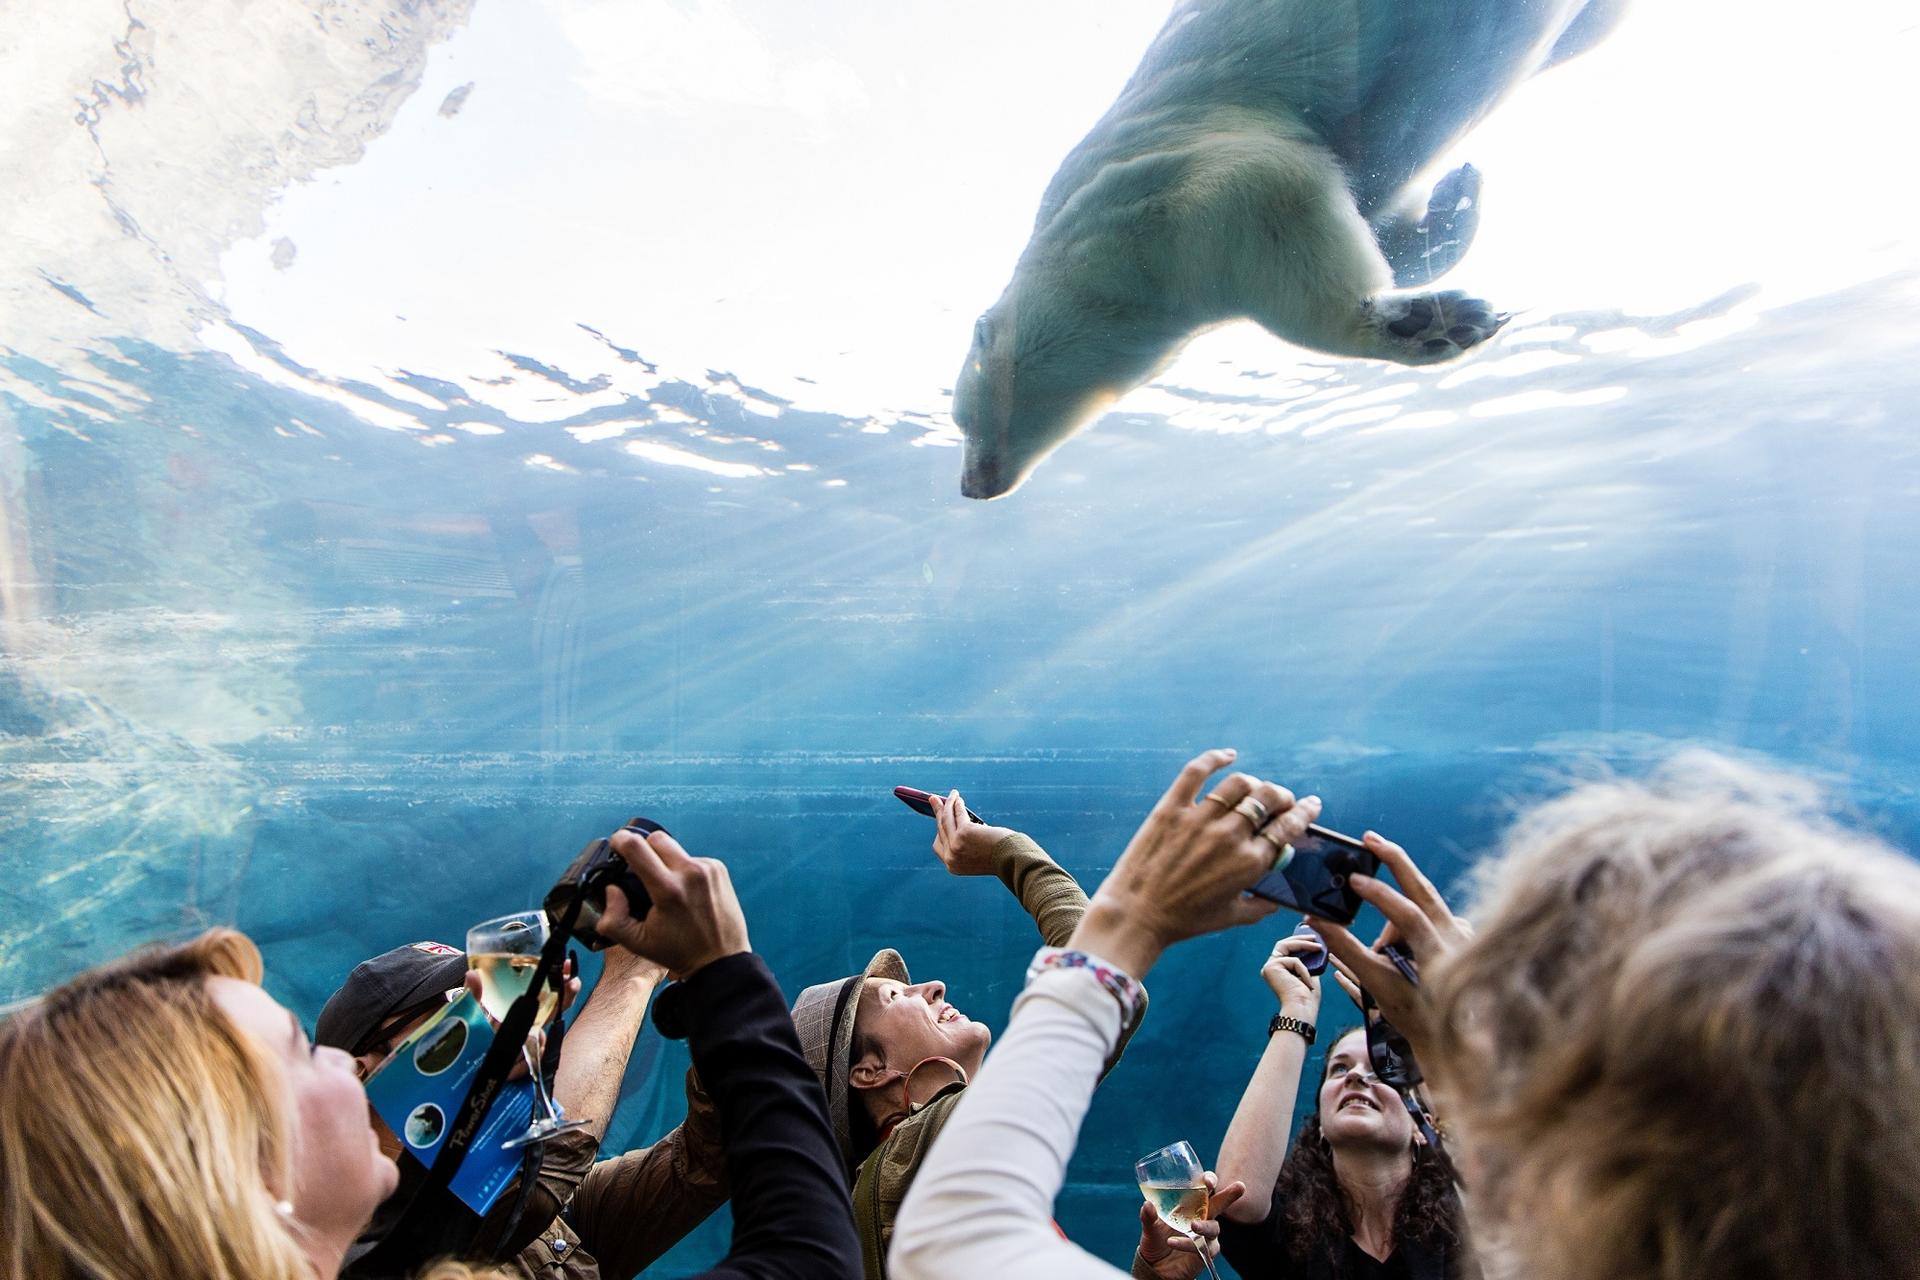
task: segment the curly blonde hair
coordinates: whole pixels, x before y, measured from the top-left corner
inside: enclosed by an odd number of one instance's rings
[[[1811,791],[1798,781],[1697,754],[1676,760],[1647,783],[1585,786],[1523,819],[1482,874],[1477,938],[1431,978],[1444,1029],[1436,1063],[1472,1159],[1476,1231],[1523,1272],[1572,1280],[1914,1279],[1920,1269],[1920,865],[1820,817]]]
[[[262,970],[258,949],[242,933],[216,928],[181,946],[149,949],[85,973],[0,1022],[0,1275],[48,1280],[313,1280],[313,1267],[296,1234],[301,1227],[281,1212],[270,1186],[293,1186],[290,1105],[280,1073],[262,1048],[216,1006],[206,981],[216,975],[258,983]],[[422,1280],[471,1280],[473,1272],[445,1263]]]

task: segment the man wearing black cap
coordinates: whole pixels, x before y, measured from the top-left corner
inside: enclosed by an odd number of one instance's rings
[[[595,1157],[618,1097],[627,1062],[663,969],[623,948],[611,948],[596,988],[566,1034],[565,1050],[553,1075],[552,1095],[568,1116],[588,1123],[547,1139],[524,1204],[510,1191],[481,1228],[478,1238],[509,1272],[537,1280],[554,1277],[582,1280],[633,1275],[656,1259],[725,1201],[724,1159],[718,1118],[691,1069],[688,1074],[688,1120],[654,1146],[596,1163]],[[415,942],[363,961],[325,1005],[317,1021],[315,1041],[349,1051],[363,1080],[372,1074],[413,1029],[460,991],[469,974],[464,953],[441,942]],[[382,1214],[370,1225],[368,1240],[381,1238],[392,1225],[391,1214]],[[376,1115],[375,1126],[392,1155],[400,1145]],[[405,1188],[388,1205],[405,1205]],[[357,1275],[352,1259],[344,1275]]]

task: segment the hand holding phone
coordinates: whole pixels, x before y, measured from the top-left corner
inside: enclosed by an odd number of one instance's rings
[[[937,817],[932,796],[929,792],[906,786],[897,786],[892,789],[896,797],[915,811],[927,817]],[[973,822],[982,823],[982,819],[970,809],[966,809],[966,817]]]

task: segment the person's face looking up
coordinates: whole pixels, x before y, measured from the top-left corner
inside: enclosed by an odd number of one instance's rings
[[[280,1070],[291,1102],[292,1148],[296,1154],[293,1188],[270,1188],[293,1206],[293,1217],[311,1231],[350,1242],[397,1185],[399,1169],[382,1153],[371,1124],[364,1088],[356,1075],[353,1060],[343,1050],[313,1045],[295,1018],[256,985],[227,977],[211,977],[207,987],[215,1003],[238,1028],[265,1048],[265,1057]]]
[[[988,1028],[971,1020],[945,1000],[946,987],[938,981],[907,985],[891,979],[871,978],[865,983],[856,1014],[855,1044],[865,1049],[853,1064],[850,1079],[855,1089],[876,1089],[894,1082],[926,1059],[944,1057],[958,1062],[970,1078],[978,1072],[992,1038]]]
[[[1413,1122],[1397,1092],[1376,1080],[1371,1073],[1364,1030],[1356,1030],[1340,1038],[1330,1049],[1318,1099],[1321,1130],[1332,1146],[1368,1146],[1393,1150],[1411,1150],[1415,1132]]]

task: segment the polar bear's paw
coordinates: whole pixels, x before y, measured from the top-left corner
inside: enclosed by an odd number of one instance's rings
[[[1459,291],[1383,294],[1364,302],[1365,322],[1371,330],[1381,358],[1414,365],[1440,362],[1455,357],[1487,340],[1507,322],[1511,314],[1495,311],[1489,303]]]

